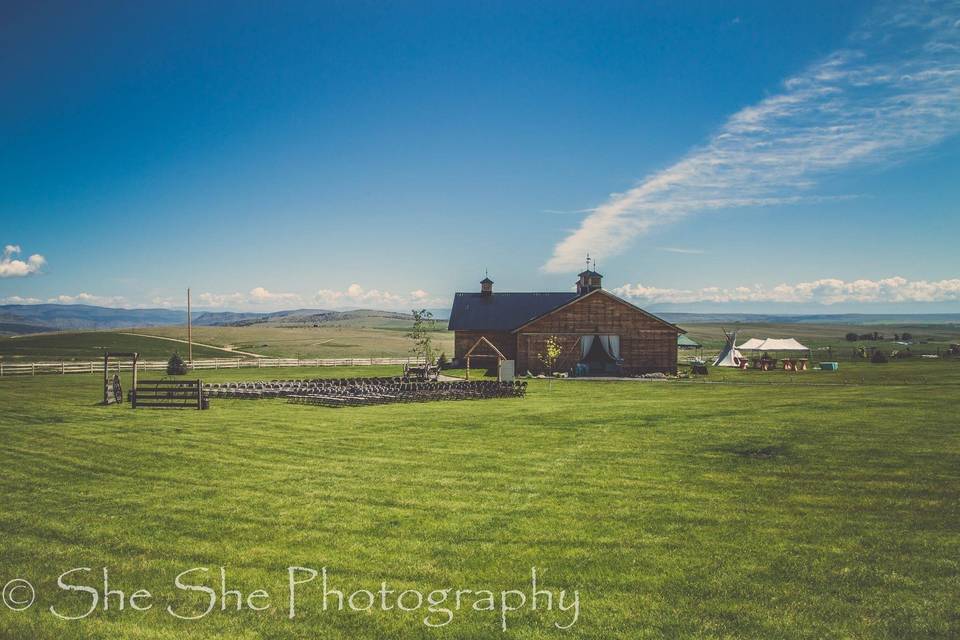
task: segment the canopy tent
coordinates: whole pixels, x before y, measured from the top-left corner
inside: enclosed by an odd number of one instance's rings
[[[677,344],[679,348],[688,348],[697,349],[702,347],[702,345],[690,338],[684,334],[678,334]]]
[[[753,367],[765,371],[775,369],[778,361],[775,356],[771,356],[770,353],[785,352],[805,352],[809,357],[810,349],[792,338],[753,338],[738,346],[741,350],[754,352]],[[784,371],[803,371],[807,369],[808,357],[792,355],[784,353],[782,362]],[[763,353],[762,357],[756,357],[758,353]]]
[[[725,332],[727,339],[724,348],[714,361],[712,366],[725,367],[739,367],[742,359],[742,354],[736,349],[736,332],[729,334]]]
[[[736,348],[742,350],[765,351],[809,351],[809,348],[803,345],[793,338],[780,339],[774,338],[766,338],[764,339],[752,338]]]
[[[705,363],[702,357],[702,345],[684,334],[679,334],[677,340],[677,348],[681,351],[688,351],[693,350],[695,355],[691,356],[687,356],[687,359],[697,365],[704,365]]]

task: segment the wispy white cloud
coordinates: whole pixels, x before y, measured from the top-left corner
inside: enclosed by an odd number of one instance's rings
[[[32,254],[25,260],[17,258],[22,252],[20,245],[8,244],[4,246],[0,261],[0,278],[23,277],[38,273],[42,267],[46,264],[45,258],[39,254]]]
[[[84,292],[74,295],[70,295],[64,294],[46,299],[48,303],[61,304],[83,304],[96,306],[117,307],[127,306],[128,302],[126,298],[122,296],[107,296],[92,294]]]
[[[262,287],[256,287],[249,292],[249,300],[254,304],[298,304],[302,302],[302,298],[299,294],[278,292],[272,292]]]
[[[21,305],[38,304],[43,302],[41,299],[32,297],[24,297],[15,295],[2,298],[0,298],[0,303],[5,304],[14,304]]]
[[[202,292],[197,296],[198,306],[204,307],[219,308],[230,306],[238,306],[246,303],[247,299],[245,295],[238,292],[224,294],[220,293]]]
[[[592,213],[597,210],[596,206],[591,208],[575,209],[566,210],[548,209],[542,210],[542,213],[557,214],[575,214]]]
[[[693,255],[703,254],[707,252],[702,249],[690,248],[668,247],[661,247],[660,249],[663,251],[673,253]]]
[[[272,292],[263,287],[256,287],[245,293],[236,292],[230,293],[214,293],[206,292],[200,293],[197,297],[200,307],[217,308],[229,307],[234,308],[253,306],[278,308],[284,306],[303,304],[303,296],[293,293]]]
[[[376,289],[365,289],[361,285],[354,283],[345,290],[337,290],[323,289],[317,292],[315,299],[317,303],[325,307],[333,308],[356,307],[364,306],[380,309],[398,309],[407,310],[414,307],[422,307],[439,306],[447,304],[447,300],[433,296],[420,288],[403,295]]]
[[[896,276],[879,280],[861,279],[851,281],[829,278],[791,284],[781,284],[771,287],[758,285],[729,287],[707,287],[699,289],[678,289],[647,286],[641,283],[624,285],[613,290],[618,295],[624,298],[646,303],[695,303],[699,302],[726,303],[762,302],[769,303],[816,303],[828,305],[840,303],[904,303],[955,302],[960,300],[960,279],[948,279],[937,281],[915,280]]]
[[[322,289],[312,296],[305,296],[295,293],[283,293],[270,291],[263,287],[256,287],[247,292],[219,293],[204,292],[195,297],[199,308],[220,308],[243,309],[249,308],[272,309],[312,306],[334,309],[363,307],[388,310],[398,309],[407,310],[414,307],[437,306],[446,305],[447,300],[433,296],[426,291],[419,289],[403,294],[377,289],[367,289],[355,282],[344,290]],[[160,306],[165,306],[169,299],[157,298],[153,301]]]
[[[550,273],[579,269],[586,253],[608,257],[623,252],[635,238],[654,226],[669,223],[696,212],[725,208],[798,203],[811,197],[811,189],[822,176],[858,165],[895,163],[911,152],[933,145],[960,129],[960,3],[947,1],[894,3],[880,9],[850,40],[852,46],[829,55],[783,83],[781,91],[732,115],[704,146],[695,148],[681,162],[648,177],[627,192],[613,194],[555,247],[553,255],[542,268]]]
[[[178,299],[167,296],[154,296],[150,302],[150,307],[161,308],[167,308],[165,309],[184,307],[185,305],[185,299]]]

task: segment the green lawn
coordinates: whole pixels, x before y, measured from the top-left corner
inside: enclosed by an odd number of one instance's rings
[[[711,372],[706,380],[754,383],[638,382],[531,381],[528,398],[329,409],[271,401],[213,400],[210,411],[141,411],[95,405],[99,392],[96,375],[0,379],[0,584],[18,576],[34,583],[38,601],[25,613],[0,608],[1,638],[585,638],[956,638],[960,633],[960,361],[845,365],[839,374]],[[553,623],[570,623],[571,613],[523,610],[508,614],[506,634],[498,612],[460,610],[448,626],[433,630],[421,624],[426,611],[323,611],[320,580],[302,586],[295,620],[287,618],[287,566],[328,567],[332,589],[377,591],[384,580],[394,589],[529,589],[530,567],[539,567],[544,588],[580,590],[581,616],[571,630],[558,631]],[[181,613],[202,611],[205,594],[177,592],[173,576],[191,567],[228,568],[228,589],[269,591],[270,611],[214,611],[199,621],[179,621],[164,610],[171,602]],[[54,619],[48,607],[78,615],[89,602],[88,594],[59,592],[57,575],[76,566],[96,569],[73,583],[101,587],[104,565],[113,589],[148,589],[155,597],[149,612],[100,610],[82,621]],[[269,378],[390,374],[395,368],[270,370]],[[252,379],[253,370],[204,371],[204,380]],[[220,589],[217,572],[192,581]]]

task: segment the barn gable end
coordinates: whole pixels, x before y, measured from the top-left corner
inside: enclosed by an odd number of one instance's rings
[[[677,337],[683,330],[603,290],[594,290],[514,330],[517,337],[517,371],[531,370],[535,372],[543,368],[537,355],[544,352],[547,338],[554,336],[559,340],[564,352],[557,369],[571,368],[581,358],[581,343],[585,336],[618,336],[622,373],[626,375],[654,372],[675,374],[677,366]]]
[[[677,365],[677,339],[682,329],[602,289],[600,274],[588,269],[580,275],[576,293],[517,293],[497,294],[492,291],[492,281],[485,279],[480,294],[456,293],[449,325],[455,333],[455,360],[462,360],[468,350],[482,338],[488,340],[508,359],[515,360],[517,372],[541,373],[546,371],[540,355],[546,352],[546,341],[553,336],[560,343],[562,353],[554,371],[570,371],[588,365],[591,372],[607,374],[633,375],[652,372],[675,373]]]

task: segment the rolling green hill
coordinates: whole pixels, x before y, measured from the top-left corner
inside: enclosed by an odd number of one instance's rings
[[[5,360],[39,361],[52,360],[56,361],[65,360],[87,361],[99,359],[107,351],[138,351],[143,359],[158,360],[167,359],[175,351],[185,355],[187,351],[187,345],[153,338],[126,335],[121,333],[105,331],[87,331],[83,332],[50,333],[12,337],[0,337],[0,356]],[[231,357],[231,354],[219,349],[212,349],[195,345],[193,350],[194,358],[215,358]]]

